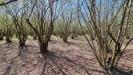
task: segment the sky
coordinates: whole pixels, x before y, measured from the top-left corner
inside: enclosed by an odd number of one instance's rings
[[[58,0],[57,4],[58,3],[58,6],[54,8],[57,9],[59,11],[59,10],[62,10],[68,13],[73,11],[73,12],[77,10],[77,4],[78,4],[78,0]],[[85,11],[87,8],[85,3],[83,3],[81,11],[85,14],[86,11]],[[110,8],[109,7],[111,7],[112,4],[112,0],[108,0],[110,2],[108,3],[108,10],[110,10]],[[22,6],[22,4],[20,4],[20,3],[22,0],[19,0],[20,2],[17,2],[17,5],[20,5],[16,7],[21,7]],[[97,5],[100,3],[100,0],[96,0]],[[102,0],[102,3],[104,5],[105,2],[107,1],[107,0]],[[103,10],[103,12],[100,13],[103,13],[103,16],[105,11],[104,11],[104,8],[102,9]],[[83,0],[79,0],[80,1],[80,6]],[[46,2],[48,2],[48,0],[45,0]],[[86,13],[86,16],[88,13]],[[118,0],[119,2],[120,0]],[[62,4],[64,5],[62,6]],[[13,5],[15,4],[15,3]],[[122,1],[122,0],[121,1]],[[19,3],[19,4],[18,4]],[[117,3],[118,4],[118,3]]]

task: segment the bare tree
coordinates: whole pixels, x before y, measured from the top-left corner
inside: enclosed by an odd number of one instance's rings
[[[59,28],[60,26],[60,32],[64,42],[68,42],[67,39],[70,35],[71,33],[71,26],[73,17],[72,19],[72,13],[68,14],[64,13],[63,12],[61,16],[62,22],[60,19],[61,22]]]
[[[29,25],[34,31],[37,36],[39,45],[40,46],[40,50],[43,55],[44,53],[48,52],[48,43],[50,40],[51,35],[53,30],[53,26],[55,19],[55,15],[53,5],[54,7],[55,0],[48,0],[49,2],[48,4],[47,1],[41,0],[37,1],[39,0],[36,0],[34,4],[33,2],[33,7],[31,9],[31,13],[27,19],[26,20]],[[30,19],[30,17],[36,17],[34,20],[33,22],[33,19]]]
[[[7,43],[11,43],[12,42],[12,38],[14,34],[14,27],[13,29],[14,25],[13,27],[13,22],[12,22],[10,17],[6,16],[8,15],[6,13],[4,17],[3,16],[3,21],[1,22],[4,26],[4,36],[6,37],[6,41]]]
[[[73,39],[77,38],[77,37],[80,33],[80,27],[78,23],[76,23],[77,21],[76,20],[73,22],[76,22],[72,24],[71,29],[71,39]]]
[[[22,4],[21,8],[20,6],[19,8],[17,3],[15,6],[15,4],[10,6],[6,6],[6,12],[10,14],[9,15],[13,18],[12,19],[15,29],[16,35],[19,41],[19,47],[23,49],[25,47],[25,43],[28,38],[28,34],[26,22],[25,23],[25,18],[27,15],[27,7],[25,6],[23,2],[21,2]]]
[[[61,14],[58,21],[59,25],[58,24],[60,31],[60,36],[63,40],[63,42],[68,42],[68,40],[67,40],[70,35],[71,35],[72,30],[71,26],[72,27],[74,19],[74,9],[73,11],[74,7],[72,6],[73,4],[74,3],[70,0],[71,1],[62,1],[62,7],[63,11],[62,9]],[[73,26],[73,28],[74,28],[74,27]]]
[[[6,35],[5,33],[7,43],[10,43],[11,42],[11,38],[13,35],[11,28],[12,27],[7,27],[6,25]],[[1,1],[0,6],[4,6],[13,2],[19,1],[17,0],[10,0],[7,2],[2,2]],[[4,35],[3,31],[4,32],[5,31],[1,30],[1,39],[3,39]]]
[[[82,29],[82,27],[83,21],[84,23],[88,29],[88,35],[93,36],[91,35],[95,36],[95,41],[94,41],[90,38],[84,34],[85,37],[89,44],[91,48],[94,53],[95,56],[98,61],[99,65],[106,71],[110,74],[114,69],[117,66],[118,62],[125,51],[126,48],[133,38],[129,40],[126,44],[125,46],[124,44],[125,36],[125,35],[127,32],[127,28],[129,24],[128,25],[129,18],[129,14],[132,1],[133,0],[121,0],[123,1],[115,0],[99,0],[99,3],[97,3],[97,0],[85,0],[81,3],[81,5],[79,1],[78,4],[78,14],[79,22]],[[87,9],[83,13],[83,8]],[[86,6],[86,7],[82,5],[85,4]],[[83,28],[82,31],[84,32]],[[81,19],[82,17],[82,21]],[[122,47],[124,46],[124,48]]]

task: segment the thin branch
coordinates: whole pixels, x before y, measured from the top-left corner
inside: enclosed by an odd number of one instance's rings
[[[0,6],[6,5],[11,3],[14,2],[19,1],[17,0],[10,0],[10,1],[3,3],[5,2],[0,3]]]

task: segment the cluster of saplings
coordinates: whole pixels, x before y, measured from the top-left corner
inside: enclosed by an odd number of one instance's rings
[[[74,0],[66,1],[64,0],[60,2],[60,0],[49,0],[49,2],[44,0],[34,0],[29,1],[24,1],[20,2],[22,6],[19,8],[17,4],[17,3],[13,5],[6,5],[4,8],[3,12],[7,14],[9,19],[5,18],[6,19],[1,22],[3,23],[4,27],[0,29],[0,40],[3,40],[3,37],[6,37],[6,42],[11,43],[12,39],[13,36],[17,36],[16,37],[19,41],[19,46],[22,51],[25,46],[25,43],[29,36],[29,35],[38,40],[38,42],[41,54],[43,55],[48,52],[48,42],[50,41],[51,35],[54,35],[62,38],[64,42],[68,42],[67,38],[71,36],[72,39],[74,39],[79,35],[83,35],[90,46],[99,64],[108,74],[114,75],[116,75],[111,72],[115,71],[115,69],[117,66],[120,59],[124,53],[126,49],[129,44],[133,39],[132,37],[126,44],[124,40],[127,38],[129,39],[130,34],[129,31],[130,26],[132,26],[132,7],[133,1],[131,0],[81,0],[77,0],[77,2],[73,5],[71,5],[75,2],[71,2]]]

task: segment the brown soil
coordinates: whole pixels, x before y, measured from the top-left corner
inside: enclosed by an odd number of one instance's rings
[[[82,39],[78,40],[72,40],[70,39],[71,42],[67,43],[63,43],[62,40],[56,37],[52,37],[52,39],[49,44],[49,52],[43,56],[40,54],[38,45],[37,41],[36,41],[29,39],[28,40],[26,44],[26,48],[24,48],[23,54],[20,56],[18,56],[19,48],[18,49],[18,44],[15,39],[14,42],[11,44],[5,44],[5,41],[0,42],[0,75],[104,75],[105,73],[98,64],[89,46],[86,41]],[[121,68],[127,71],[122,72],[122,74],[120,75],[133,75],[133,73],[131,73],[133,69],[133,43],[129,45],[125,53],[119,63],[119,67],[123,67]]]

